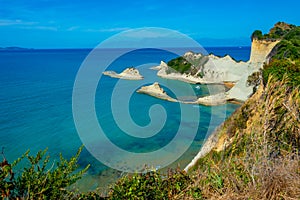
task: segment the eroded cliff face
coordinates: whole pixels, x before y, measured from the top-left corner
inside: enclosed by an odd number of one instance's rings
[[[263,40],[253,39],[251,47],[251,53],[249,62],[252,63],[262,64],[269,61],[268,60],[267,57],[275,46],[281,41],[279,40],[271,41],[265,40]]]

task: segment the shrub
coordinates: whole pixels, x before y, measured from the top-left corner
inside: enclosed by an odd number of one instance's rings
[[[252,33],[251,38],[252,42],[254,38],[255,39],[258,39],[259,40],[263,39],[263,36],[262,31],[258,30],[256,30]]]
[[[191,63],[186,60],[186,59],[182,57],[178,57],[178,58],[173,59],[168,62],[167,65],[175,70],[180,73],[185,73],[189,72],[189,69],[190,71],[192,65],[191,64]]]
[[[169,170],[169,172],[165,175],[159,173],[154,171],[141,174],[128,175],[120,179],[114,186],[111,190],[109,197],[109,199],[174,199],[176,195],[177,195],[191,184],[191,180],[189,176],[183,171],[177,170]]]
[[[10,165],[5,158],[1,164],[0,173],[0,178],[1,196],[4,198],[14,198],[37,199],[64,199],[74,195],[74,193],[70,192],[67,188],[81,178],[82,176],[87,170],[89,166],[84,169],[80,171],[77,171],[78,167],[77,163],[82,147],[78,151],[75,156],[67,160],[60,155],[60,161],[56,163],[53,163],[49,169],[49,162],[50,157],[46,155],[47,150],[39,151],[36,156],[30,156],[28,151],[20,158],[18,159]],[[30,164],[26,166],[21,173],[14,176],[13,169],[20,161],[24,159],[25,157]]]
[[[277,80],[283,80],[285,76],[286,80],[286,84],[293,87],[296,87],[300,85],[300,65],[299,61],[296,61],[292,62],[286,59],[280,59],[282,60],[274,59],[269,63],[270,64],[264,66],[263,73],[263,81],[266,86],[269,77],[272,76]]]

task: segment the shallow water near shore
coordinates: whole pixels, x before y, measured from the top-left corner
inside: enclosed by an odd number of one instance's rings
[[[5,147],[5,156],[11,162],[20,156],[29,148],[34,155],[37,151],[47,148],[52,160],[57,160],[60,152],[67,158],[73,156],[82,144],[75,127],[72,114],[72,91],[76,74],[81,64],[90,51],[89,49],[77,49],[72,50],[38,50],[4,51],[0,52],[0,134],[0,147]],[[108,77],[102,76],[100,82],[106,87],[98,87],[95,99],[95,106],[99,123],[103,126],[110,139],[117,145],[128,151],[137,152],[147,152],[156,150],[168,144],[177,132],[179,123],[182,119],[178,103],[167,102],[150,96],[133,92],[128,107],[131,116],[135,123],[141,126],[145,126],[150,123],[149,108],[153,105],[158,104],[163,106],[167,113],[168,118],[163,128],[156,136],[146,140],[131,138],[118,127],[114,120],[111,110],[111,97],[113,88],[119,80]],[[240,106],[228,103],[228,104],[215,107],[215,112],[211,114],[211,107],[196,105],[189,105],[200,111],[200,121],[196,123],[192,121],[183,121],[184,129],[187,133],[196,125],[198,126],[197,134],[188,150],[175,162],[168,167],[178,167],[184,168],[198,152],[207,134],[223,122],[222,113],[228,116]],[[102,186],[104,192],[107,185],[112,183],[123,174],[109,168],[98,161],[84,148],[79,161],[81,167],[92,164],[85,177],[77,185],[83,190],[92,190]],[[161,60],[167,61],[177,56],[170,53],[152,49],[147,49],[134,52],[119,59],[111,65],[110,69],[120,72],[129,66],[137,66],[147,63],[159,64]],[[157,81],[163,85],[172,85],[178,88],[182,87],[186,84],[178,81],[162,79],[156,76],[156,71],[149,69],[151,65],[143,65],[138,69],[148,82]],[[237,60],[249,60],[250,48],[208,48],[207,51],[222,56],[226,54],[232,55]],[[202,96],[212,92],[204,85],[190,85],[197,96]],[[125,83],[124,87],[132,87],[139,82]],[[181,98],[191,98],[191,94],[183,92]],[[175,95],[168,88],[164,88],[171,95]],[[220,86],[215,85],[213,91],[218,90]],[[184,137],[181,142],[186,142]],[[210,121],[213,115],[214,121]],[[105,148],[101,150],[110,151]],[[114,50],[104,50],[113,52]],[[123,113],[119,113],[121,117]]]

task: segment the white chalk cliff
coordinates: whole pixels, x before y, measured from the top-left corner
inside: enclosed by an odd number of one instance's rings
[[[163,78],[172,79],[183,81],[190,83],[195,83],[206,84],[230,82],[234,83],[234,86],[228,91],[223,94],[218,95],[224,97],[223,101],[224,100],[235,100],[244,101],[248,99],[253,92],[253,86],[248,86],[247,83],[248,76],[258,71],[262,68],[264,63],[268,62],[267,57],[271,51],[279,41],[265,41],[253,40],[251,48],[251,53],[250,60],[247,62],[240,61],[238,62],[233,59],[228,55],[224,57],[219,57],[212,55],[204,55],[196,53],[190,52],[185,53],[183,56],[188,62],[192,64],[190,72],[185,73],[181,73],[177,72],[162,61],[160,65],[152,68],[153,69],[159,70],[157,75]],[[221,98],[217,98],[219,102]],[[201,99],[198,100],[201,102]]]

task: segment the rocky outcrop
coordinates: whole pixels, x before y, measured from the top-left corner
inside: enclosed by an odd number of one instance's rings
[[[196,72],[195,74],[187,73],[180,73],[173,70],[165,63],[161,62],[160,66],[154,68],[159,70],[157,75],[163,78],[169,79],[173,79],[195,84],[223,84],[224,82],[228,83],[229,82],[235,85],[227,92],[223,94],[218,95],[218,97],[223,96],[223,99],[218,98],[218,102],[223,102],[230,99],[234,99],[244,101],[252,94],[254,88],[247,86],[246,82],[249,75],[256,71],[258,71],[260,66],[246,62],[241,61],[239,62],[236,61],[229,56],[222,57],[218,57],[213,55],[205,55],[188,52],[183,56],[187,60],[193,64],[192,66]],[[202,102],[205,98],[201,98],[198,102]],[[215,102],[211,105],[215,105],[216,101],[212,101]],[[205,100],[210,97],[206,97]]]
[[[128,68],[126,69],[122,72],[119,74],[113,71],[107,71],[103,72],[103,74],[111,77],[116,78],[131,80],[139,80],[143,79],[143,77],[139,72],[137,69],[133,68]]]
[[[190,73],[183,73],[183,74],[171,69],[167,64],[162,61],[160,65],[151,69],[159,69],[157,75],[163,78],[180,80],[183,81],[196,84],[197,83],[203,84],[207,84],[229,82],[237,82],[247,69],[249,63],[241,62],[243,61],[237,62],[228,55],[224,57],[219,57],[212,55],[204,55],[191,52],[187,52],[183,57],[186,58],[189,62],[194,63],[191,67],[194,67],[196,72],[194,74]],[[206,60],[205,62],[202,60]]]
[[[179,101],[169,96],[163,89],[159,84],[160,83],[156,82],[153,84],[148,86],[144,86],[137,90],[138,93],[148,94],[148,95],[161,99],[173,102],[177,102]]]
[[[185,104],[199,104],[209,106],[224,104],[226,103],[226,100],[228,100],[224,93],[217,94],[209,96],[202,97],[192,101],[190,100],[180,100],[170,97],[159,84],[160,83],[156,82],[153,84],[148,86],[144,86],[137,90],[138,93],[141,93],[149,95],[160,99],[165,100],[172,102],[177,102]]]

